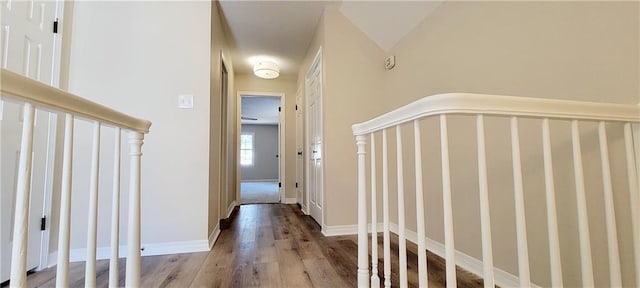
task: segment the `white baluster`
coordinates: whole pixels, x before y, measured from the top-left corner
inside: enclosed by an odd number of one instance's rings
[[[407,287],[408,285],[407,269],[406,248],[405,223],[404,191],[403,166],[403,158],[402,139],[401,128],[398,124],[396,127],[396,147],[397,153],[396,157],[397,161],[397,170],[398,216],[399,259],[400,283],[400,287]]]
[[[366,137],[360,134],[356,139],[358,159],[358,287],[369,287],[368,248],[367,214],[366,199],[366,173],[365,153]]]
[[[446,115],[442,114],[440,118],[441,148],[443,199],[444,228],[445,236],[445,250],[446,272],[446,284],[448,288],[457,287],[455,256],[454,231],[453,226],[453,213],[451,195],[450,167],[449,160],[448,133]]]
[[[608,149],[605,122],[600,120],[598,129],[600,146],[601,164],[603,179],[604,199],[608,249],[610,277],[610,283],[611,287],[621,287],[622,285],[619,254],[614,204]]]
[[[111,226],[111,256],[109,270],[109,287],[119,287],[119,271],[118,267],[119,255],[119,225],[120,203],[120,173],[121,151],[121,128],[115,128],[114,156],[113,175],[113,184]]]
[[[131,287],[140,287],[141,260],[140,215],[140,197],[141,157],[142,153],[141,151],[144,135],[139,132],[129,131],[128,135],[130,147],[130,173],[128,223],[128,243],[127,241],[128,250],[126,268],[126,286]]]
[[[627,163],[627,174],[630,198],[630,202],[632,218],[632,228],[634,248],[635,270],[636,282],[636,286],[640,286],[640,215],[638,207],[640,207],[640,198],[638,186],[638,171],[634,161],[634,150],[631,125],[630,123],[625,123],[624,128],[625,147]]]
[[[574,169],[577,203],[578,217],[578,221],[580,241],[581,266],[582,284],[583,287],[593,287],[594,285],[591,251],[589,226],[584,182],[582,158],[578,122],[577,120],[572,120],[572,141],[574,165]]]
[[[85,287],[96,287],[96,260],[97,238],[97,224],[98,202],[99,168],[100,136],[100,128],[101,126],[99,122],[95,122],[93,129],[92,160],[92,162],[90,178],[88,223],[87,234],[87,253],[85,273]]]
[[[484,118],[482,114],[478,114],[476,119],[477,137],[478,168],[479,184],[480,207],[481,219],[482,248],[483,250],[483,263],[484,287],[494,287],[495,283],[494,278],[494,273],[492,251],[491,227],[488,188],[488,182],[486,158],[486,152],[484,124]]]
[[[521,165],[519,141],[518,122],[516,117],[511,117],[510,121],[511,127],[512,160],[513,164],[514,190],[517,236],[518,256],[519,278],[521,287],[530,287],[530,276],[528,256],[528,251],[526,227],[524,195],[523,189],[522,170]]]
[[[389,211],[388,182],[388,169],[387,136],[386,129],[382,131],[382,146],[383,160],[382,158],[383,165],[382,169],[383,179],[382,178],[383,184],[383,243],[384,265],[384,287],[391,287],[391,264],[390,241]]]
[[[423,186],[422,167],[421,138],[420,125],[419,120],[414,120],[414,143],[415,157],[416,199],[417,235],[418,233],[418,253],[419,287],[428,287],[427,260],[426,249],[427,251],[426,242],[426,238],[425,223]]]
[[[73,114],[66,114],[65,119],[65,128],[63,152],[63,162],[62,166],[60,211],[59,228],[57,260],[56,287],[68,287],[69,283],[68,279],[69,273],[70,218],[71,212],[72,174],[73,152],[74,118]]]
[[[26,287],[26,280],[27,252],[30,196],[31,190],[30,190],[32,162],[33,140],[33,133],[35,109],[33,105],[29,103],[25,103],[23,109],[23,121],[17,182],[13,236],[11,269],[10,276],[10,283],[11,287]]]
[[[548,235],[550,259],[550,267],[552,279],[551,286],[554,287],[563,287],[561,260],[558,229],[557,224],[557,214],[555,196],[554,178],[553,171],[551,145],[549,119],[545,118],[542,122],[543,155],[544,159],[545,183],[547,214]]]
[[[376,165],[375,134],[371,132],[371,153],[371,205],[372,245],[372,264],[371,287],[380,287],[380,280],[378,274],[378,251],[377,228],[377,210],[376,173]]]

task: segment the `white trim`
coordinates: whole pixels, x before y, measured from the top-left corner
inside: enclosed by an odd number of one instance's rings
[[[324,218],[324,209],[326,202],[326,197],[324,197],[324,172],[326,155],[324,143],[323,122],[323,91],[324,73],[323,66],[322,46],[320,46],[317,51],[313,61],[308,70],[305,76],[304,108],[304,115],[305,119],[304,128],[304,145],[303,149],[305,157],[303,163],[305,172],[304,187],[306,198],[306,205],[307,215],[311,215],[311,206],[309,194],[310,188],[309,177],[310,179],[309,159],[311,159],[310,139],[309,130],[309,112],[308,87],[309,77],[312,76],[317,67],[319,70],[320,94],[319,98],[320,116],[320,138],[322,156],[321,160],[320,179],[320,192],[323,196],[323,200],[320,219],[314,219],[319,223],[322,228],[322,231],[325,231]]]
[[[208,241],[208,245],[209,251],[212,249],[215,243],[219,237],[221,233],[220,227],[219,224],[215,226],[215,227],[211,234],[209,236]]]
[[[640,122],[640,106],[604,103],[523,97],[465,93],[447,93],[428,96],[363,123],[353,124],[352,129],[354,135],[363,135],[410,121],[433,115],[456,114],[476,114],[541,118],[609,121]]]
[[[247,180],[243,180],[239,181],[242,183],[243,182],[276,182],[277,184],[278,180],[279,179],[248,179]]]
[[[194,240],[190,241],[170,242],[142,244],[141,246],[144,250],[141,252],[141,256],[151,256],[186,253],[202,252],[209,251],[209,240]],[[73,262],[86,261],[86,248],[80,248],[78,249],[71,249],[69,261]],[[96,260],[110,259],[111,247],[98,247],[96,253]],[[57,263],[57,251],[49,255],[48,267],[54,267]],[[119,248],[119,257],[123,258],[127,256],[127,246],[122,244]]]
[[[286,181],[286,171],[285,166],[287,157],[286,153],[286,136],[285,134],[286,128],[285,124],[286,120],[286,107],[285,103],[286,93],[282,92],[271,92],[249,91],[237,91],[237,120],[238,124],[237,147],[235,147],[237,152],[237,159],[236,188],[237,186],[236,195],[236,199],[241,199],[241,195],[240,183],[243,182],[241,178],[240,149],[241,121],[242,97],[258,97],[263,96],[280,97],[280,105],[281,109],[279,117],[278,129],[279,131],[278,140],[279,138],[278,145],[279,165],[278,169],[279,179],[275,180],[275,182],[283,183],[279,189],[279,195],[281,201],[285,199],[286,195],[285,185]]]
[[[297,198],[283,198],[281,202],[281,203],[286,204],[296,204],[297,202]]]
[[[255,133],[250,131],[248,132],[244,132],[240,131],[240,141],[238,145],[240,146],[239,152],[240,154],[240,166],[249,167],[254,167],[255,165],[255,137]],[[247,164],[243,164],[242,161],[242,151],[245,150],[249,150],[252,152],[251,159],[251,163]],[[247,135],[251,136],[251,148],[249,149],[242,149],[242,136],[244,136]]]
[[[41,270],[46,268],[49,261],[48,259],[49,255],[51,234],[52,209],[53,187],[53,182],[55,166],[54,160],[56,152],[56,138],[57,133],[58,117],[56,113],[50,113],[48,118],[49,118],[48,124],[47,147],[45,170],[45,174],[44,201],[42,209],[42,216],[46,217],[47,221],[44,232],[42,230],[40,250],[40,261],[37,269]]]
[[[483,265],[482,261],[464,253],[456,250],[455,259],[458,266],[467,271],[481,278],[483,277]],[[494,266],[494,274],[496,286],[504,287],[518,287],[520,286],[518,277]],[[356,235],[358,229],[357,225],[334,225],[332,226],[324,226],[322,230],[322,234],[327,237],[335,236]],[[444,259],[445,253],[444,245],[439,242],[427,237],[427,250],[435,254]],[[407,240],[417,245],[417,233],[406,228],[405,235]],[[398,234],[398,225],[395,223],[390,223],[389,230],[393,233]],[[378,223],[377,228],[378,231],[383,231],[383,223]],[[371,232],[371,224],[368,224],[368,231]],[[540,287],[532,283],[532,287]]]
[[[357,225],[334,225],[330,226],[324,226],[322,230],[322,234],[326,237],[339,236],[352,235],[356,235],[358,231]],[[383,230],[383,223],[378,223],[377,228],[378,232]],[[368,231],[371,232],[371,225],[369,222],[368,227]]]

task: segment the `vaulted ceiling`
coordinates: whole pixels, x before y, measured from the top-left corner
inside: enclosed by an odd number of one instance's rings
[[[300,65],[325,7],[335,5],[353,23],[385,51],[390,49],[430,14],[443,1],[314,1],[307,0],[291,1],[244,1],[222,0],[220,4],[223,16],[229,27],[233,51],[234,72],[241,74],[251,74],[256,60],[261,59],[273,61],[280,65],[282,75],[297,75]]]

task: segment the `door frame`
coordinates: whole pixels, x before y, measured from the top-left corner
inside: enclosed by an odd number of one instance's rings
[[[304,94],[305,116],[305,133],[304,141],[305,147],[305,158],[303,162],[305,166],[305,184],[306,204],[308,215],[311,214],[309,178],[310,178],[309,159],[311,159],[311,152],[309,148],[310,142],[309,116],[308,109],[309,102],[308,98],[309,90],[309,79],[314,73],[315,69],[320,69],[319,75],[320,87],[319,103],[320,107],[320,113],[319,113],[321,145],[322,157],[320,161],[323,164],[327,153],[324,153],[324,149],[323,116],[322,102],[323,96],[323,90],[322,47],[319,47],[312,63],[309,67],[305,76],[305,89]],[[320,170],[321,179],[320,192],[322,195],[322,201],[321,218],[318,224],[321,226],[323,232],[325,229],[324,221],[325,203],[326,203],[324,195],[324,164]]]
[[[41,207],[34,207],[30,208],[40,212],[42,218],[46,218],[45,229],[41,231],[39,250],[38,265],[34,270],[39,271],[50,267],[56,263],[49,263],[51,257],[50,252],[52,212],[53,208],[52,206],[54,186],[56,186],[59,175],[55,175],[56,160],[60,153],[57,148],[59,141],[62,137],[57,134],[58,127],[61,123],[58,120],[60,114],[53,112],[48,112],[47,120],[47,138],[46,136],[47,147],[45,156],[43,202]],[[73,0],[69,1],[56,0],[55,3],[54,19],[58,19],[58,33],[54,33],[53,38],[52,52],[51,79],[49,83],[44,83],[53,87],[60,88],[67,88],[68,74],[68,64],[69,58],[71,22],[73,10]],[[2,117],[3,102],[0,101],[0,120]]]
[[[271,92],[249,91],[238,91],[237,94],[237,136],[236,143],[238,143],[236,147],[237,156],[236,161],[236,198],[238,204],[244,204],[241,200],[241,179],[240,148],[240,144],[242,108],[242,97],[258,97],[263,96],[276,97],[280,97],[280,108],[278,130],[278,166],[278,180],[281,185],[279,189],[280,203],[284,203],[286,199],[286,172],[285,168],[286,160],[286,145],[285,138],[286,140],[285,126],[286,120],[285,92]]]
[[[234,206],[233,201],[229,201],[229,176],[231,169],[229,162],[229,152],[231,148],[229,144],[229,131],[232,127],[229,127],[229,116],[231,111],[230,106],[230,79],[229,74],[231,66],[226,57],[224,51],[220,48],[220,73],[219,77],[220,81],[220,122],[220,150],[219,154],[220,168],[218,178],[219,176],[218,209],[218,219],[224,219],[228,217],[229,206]],[[226,77],[222,76],[226,72]]]
[[[305,121],[304,108],[305,85],[300,84],[296,93],[295,120],[296,132],[295,139],[296,145],[295,143],[296,156],[295,154],[296,167],[295,165],[296,173],[295,177],[296,183],[296,202],[301,205],[301,210],[305,215],[309,215],[304,193],[306,188],[305,160],[304,150],[305,152]],[[301,114],[301,123],[298,123],[298,115]],[[300,157],[302,161],[298,161]]]

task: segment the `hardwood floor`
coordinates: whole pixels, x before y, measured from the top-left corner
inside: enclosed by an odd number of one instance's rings
[[[208,252],[142,257],[142,287],[355,287],[357,283],[357,248],[355,236],[324,237],[321,233],[319,225],[311,218],[302,214],[296,205],[272,204],[242,205],[228,230],[223,230],[212,251]],[[430,253],[428,261],[430,287],[443,287],[445,283],[444,260]],[[34,273],[28,277],[28,287],[55,287],[55,268]],[[415,245],[408,243],[409,283],[411,288],[417,286],[417,258]],[[73,263],[70,269],[71,287],[83,287],[84,263]],[[458,274],[458,287],[482,287],[482,280],[459,269]],[[108,260],[98,261],[97,269],[98,273],[97,282],[99,287],[108,287]],[[398,286],[397,238],[392,241],[392,256],[392,283],[394,287]],[[121,279],[120,286],[124,285],[125,260],[121,259],[120,270]],[[379,270],[382,275],[383,262],[379,260]]]

